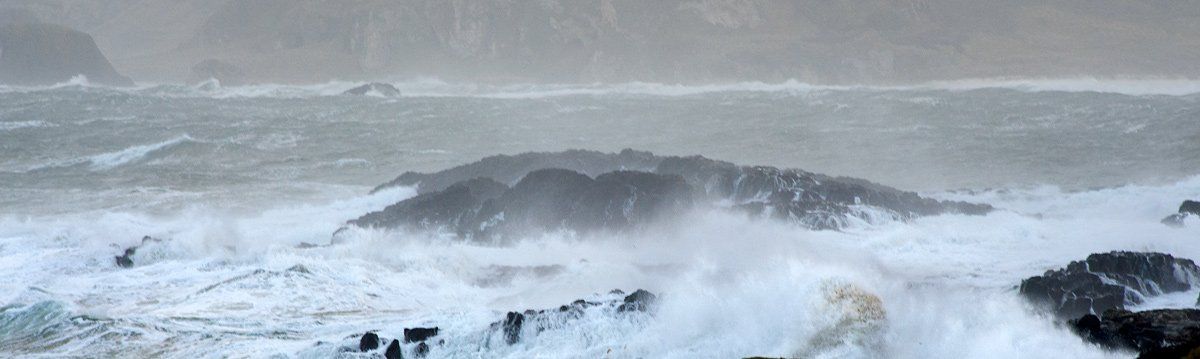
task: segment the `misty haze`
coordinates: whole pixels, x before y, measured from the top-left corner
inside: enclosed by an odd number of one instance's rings
[[[1200,358],[1200,221],[1200,3],[1184,1],[1032,1],[478,0],[0,0],[0,279],[0,357],[175,358]]]

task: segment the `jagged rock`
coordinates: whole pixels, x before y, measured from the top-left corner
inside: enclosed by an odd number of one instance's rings
[[[246,84],[246,74],[242,69],[235,65],[221,60],[213,59],[205,59],[195,64],[191,69],[191,73],[190,77],[192,82],[201,82],[213,79],[217,80],[220,85],[225,86],[236,86]]]
[[[623,303],[618,308],[618,312],[635,311],[646,311],[649,307],[654,305],[657,301],[657,296],[647,291],[638,288],[634,293],[630,294],[623,299]]]
[[[118,73],[96,45],[91,36],[85,33],[59,25],[31,22],[15,22],[0,26],[0,83],[22,85],[46,85],[66,82],[79,75],[84,75],[90,83],[118,86],[134,86],[133,81]]]
[[[1076,318],[1086,314],[1096,314],[1111,309],[1124,309],[1126,305],[1135,305],[1144,302],[1145,297],[1189,290],[1200,270],[1192,260],[1179,258],[1160,253],[1111,252],[1091,255],[1084,261],[1071,262],[1066,268],[1048,271],[1044,274],[1026,279],[1020,284],[1020,293],[1031,302],[1045,307],[1063,318]]]
[[[508,312],[504,321],[501,327],[505,341],[509,345],[514,344],[520,340],[520,336],[525,317],[523,314],[515,312]]]
[[[1121,349],[1132,350],[1140,353],[1139,358],[1179,358],[1187,356],[1200,347],[1200,309],[1165,309],[1134,312],[1118,309],[1112,309],[1104,312],[1101,318],[1091,313],[1069,322],[1076,333],[1088,341],[1112,349]]]
[[[361,337],[359,345],[359,349],[361,352],[365,352],[377,349],[380,345],[381,341],[377,334],[373,332],[367,332]]]
[[[422,342],[431,337],[438,335],[439,329],[438,327],[434,327],[430,328],[404,328],[404,339],[405,343]]]
[[[1186,200],[1181,203],[1178,213],[1184,213],[1194,215],[1200,215],[1200,201]]]
[[[136,247],[126,248],[123,255],[115,257],[116,263],[119,267],[126,268],[131,268],[134,264],[131,257],[136,253]]]
[[[556,153],[529,153],[513,156],[494,156],[469,164],[430,174],[408,172],[375,190],[402,185],[416,186],[421,195],[349,222],[353,225],[381,228],[411,227],[452,231],[461,237],[488,238],[496,234],[520,234],[524,231],[569,229],[579,231],[631,229],[652,221],[661,214],[677,214],[697,203],[743,211],[754,215],[784,219],[813,229],[841,229],[853,218],[871,222],[883,217],[898,220],[943,213],[984,214],[993,208],[987,205],[935,200],[858,179],[829,177],[797,170],[741,166],[700,157],[659,157],[652,154],[627,149],[615,154],[576,150]],[[513,188],[504,188],[505,183],[513,183]]]
[[[657,298],[653,293],[639,289],[632,294],[622,297],[623,292],[615,290],[595,300],[588,300],[580,299],[556,309],[538,310],[529,309],[522,312],[508,312],[503,320],[491,324],[490,329],[502,339],[505,344],[511,345],[523,340],[523,334],[535,335],[549,329],[561,328],[576,320],[585,317],[585,312],[599,311],[605,315],[616,315],[636,317],[652,314]]]
[[[115,256],[115,261],[118,266],[124,268],[131,268],[134,264],[132,256],[136,254],[137,249],[151,242],[161,242],[161,239],[150,237],[152,236],[144,236],[140,244],[125,249],[122,255],[118,256]]]
[[[384,355],[385,359],[403,359],[403,355],[401,350],[400,341],[393,339],[386,349]]]
[[[1185,223],[1185,219],[1189,217],[1189,214],[1177,213],[1176,214],[1172,214],[1162,219],[1161,223],[1170,227],[1179,228],[1183,227]]]
[[[373,82],[366,84],[344,91],[342,95],[356,95],[360,96],[365,95],[370,95],[388,97],[395,97],[400,95],[400,91],[394,86],[390,84]]]
[[[1173,227],[1180,227],[1184,226],[1185,220],[1192,216],[1200,216],[1200,201],[1185,200],[1179,207],[1178,213],[1172,214],[1164,218],[1160,223]]]

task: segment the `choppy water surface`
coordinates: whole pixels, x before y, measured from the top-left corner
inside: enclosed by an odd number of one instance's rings
[[[1155,250],[1200,260],[1200,223],[1176,231],[1157,223],[1184,199],[1200,196],[1200,99],[1191,83],[1116,82],[957,83],[901,88],[831,88],[792,83],[693,87],[640,84],[577,86],[490,86],[416,82],[398,84],[404,94],[397,98],[336,96],[354,84],[224,88],[163,85],[124,91],[71,84],[46,88],[0,88],[0,278],[0,352],[18,355],[140,356],[329,357],[367,329],[395,337],[405,326],[442,326],[446,344],[432,348],[432,357],[714,357],[802,355],[820,357],[1099,357],[1113,355],[1087,345],[1029,309],[1014,293],[1019,280],[1101,250]],[[414,194],[407,187],[366,195],[370,188],[406,170],[437,170],[494,154],[579,148],[614,151],[629,147],[664,154],[698,154],[745,164],[774,165],[863,178],[939,197],[990,203],[1004,210],[983,217],[941,216],[839,232],[813,231],[721,213],[694,213],[686,226],[629,237],[580,238],[553,233],[504,247],[470,245],[427,234],[358,231],[340,246],[294,249],[300,242],[325,243],[342,222]],[[598,316],[514,346],[490,345],[484,330],[507,311],[554,307],[613,289],[645,288],[665,295],[659,313],[644,321]],[[835,311],[823,299],[830,284],[851,284],[880,297],[887,314],[881,326],[842,331]],[[112,257],[146,235],[170,239],[140,251],[136,268],[118,269]],[[1163,302],[1156,305],[1195,305],[1193,293]]]

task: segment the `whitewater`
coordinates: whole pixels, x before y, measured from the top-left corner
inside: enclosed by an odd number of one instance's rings
[[[905,86],[822,86],[793,82],[693,86],[650,84],[524,85],[460,84],[429,80],[395,82],[400,97],[339,95],[359,83],[241,86],[152,84],[130,89],[104,88],[80,80],[39,88],[0,87],[0,283],[0,357],[205,357],[296,358],[367,357],[343,351],[369,330],[394,338],[409,327],[440,326],[442,344],[431,346],[429,358],[555,357],[670,358],[717,357],[911,358],[1130,357],[1086,343],[1017,295],[1021,280],[1099,252],[1114,250],[1154,251],[1200,260],[1200,223],[1193,218],[1181,229],[1158,223],[1183,200],[1200,197],[1200,83],[1170,80],[973,80]],[[630,148],[863,178],[935,198],[991,204],[999,210],[983,216],[949,214],[817,232],[783,222],[700,208],[680,223],[630,235],[546,233],[503,245],[471,244],[444,233],[351,229],[333,246],[297,247],[304,243],[325,245],[346,221],[418,194],[414,187],[370,191],[404,171],[437,171],[492,155],[576,148],[614,152]],[[494,344],[487,327],[510,311],[552,308],[579,299],[602,300],[641,288],[662,296],[654,316],[589,316],[511,346]],[[879,297],[883,319],[876,325],[846,326],[845,309],[829,301],[830,289],[850,286]],[[1149,300],[1140,309],[1195,306],[1199,290]],[[146,236],[166,239],[139,248],[133,268],[118,268],[113,258]]]

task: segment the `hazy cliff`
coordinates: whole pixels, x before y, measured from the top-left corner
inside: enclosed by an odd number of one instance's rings
[[[912,1],[590,0],[513,1],[367,0],[350,2],[307,0],[118,0],[99,2],[60,0],[13,0],[17,5],[96,35],[118,65],[146,78],[183,80],[201,59],[217,59],[244,69],[248,81],[315,81],[392,76],[433,76],[451,79],[579,82],[632,80],[678,82],[798,79],[825,83],[906,82],[975,77],[1024,76],[1146,76],[1195,77],[1200,74],[1200,5],[1180,2],[1066,1],[1049,3],[1037,1],[1003,2]]]
[[[90,82],[119,86],[130,86],[134,83],[128,78],[118,73],[104,56],[88,34],[57,25],[19,21],[0,22],[0,84],[41,85],[65,82],[78,75],[85,75]]]

